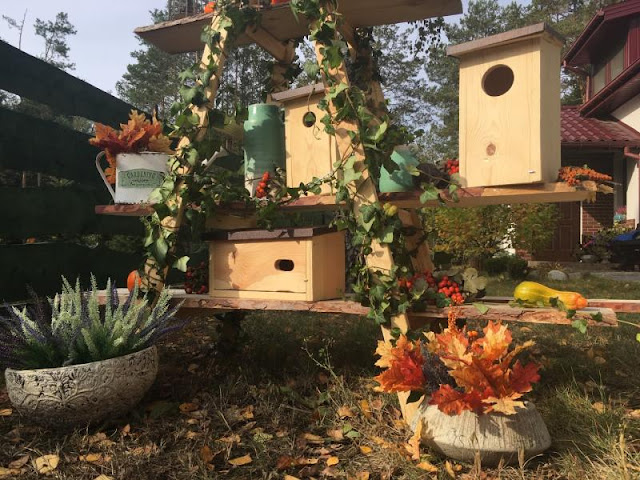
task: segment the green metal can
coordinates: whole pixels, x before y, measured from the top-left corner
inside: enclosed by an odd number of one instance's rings
[[[277,105],[260,103],[249,106],[248,118],[244,123],[245,180],[245,185],[253,196],[257,186],[264,172],[268,172],[273,176],[277,168],[285,170],[286,160],[285,135],[283,117],[281,109]]]

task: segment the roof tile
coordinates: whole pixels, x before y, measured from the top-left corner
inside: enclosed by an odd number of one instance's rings
[[[561,140],[563,146],[619,147],[630,146],[640,146],[640,133],[622,122],[611,117],[605,119],[587,118],[580,116],[579,106],[563,106],[561,112]]]

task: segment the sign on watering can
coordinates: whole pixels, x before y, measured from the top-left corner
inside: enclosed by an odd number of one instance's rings
[[[96,158],[96,167],[115,202],[124,204],[147,203],[151,192],[161,186],[168,171],[168,154],[154,152],[126,153],[116,155],[116,177],[115,192],[108,180],[100,164],[105,152],[100,152]]]

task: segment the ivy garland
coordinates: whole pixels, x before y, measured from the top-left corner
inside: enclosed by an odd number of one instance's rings
[[[217,30],[208,25],[202,33],[202,41],[210,48],[211,60],[207,65],[200,63],[181,73],[181,101],[173,105],[171,113],[175,120],[170,136],[188,139],[170,160],[170,174],[152,196],[154,213],[143,220],[146,228],[147,269],[144,282],[149,288],[164,281],[164,272],[169,266],[185,271],[189,257],[178,255],[178,227],[176,219],[184,212],[184,227],[190,226],[190,235],[199,235],[206,220],[226,203],[256,211],[260,226],[270,226],[283,205],[310,193],[319,193],[322,184],[331,184],[341,205],[332,223],[340,230],[347,230],[356,253],[350,271],[357,300],[371,308],[368,316],[385,325],[395,314],[424,309],[428,300],[444,308],[451,300],[433,290],[421,276],[410,289],[400,288],[398,280],[424,272],[414,272],[406,239],[416,233],[415,228],[404,226],[395,206],[378,202],[361,205],[356,215],[356,184],[367,181],[376,183],[383,165],[390,173],[399,167],[389,158],[395,146],[412,142],[414,136],[406,129],[393,124],[385,108],[371,104],[365,90],[377,73],[371,52],[371,29],[359,33],[359,50],[366,53],[350,62],[353,84],[349,85],[340,78],[339,69],[348,58],[348,45],[338,34],[342,20],[337,10],[337,0],[292,0],[290,5],[296,17],[305,17],[311,24],[310,37],[318,45],[323,56],[319,69],[327,85],[327,93],[318,106],[326,112],[321,121],[328,135],[336,135],[337,126],[348,129],[352,147],[334,164],[334,173],[295,188],[287,188],[281,173],[272,181],[268,198],[251,197],[238,173],[217,169],[214,176],[205,171],[203,161],[220,148],[222,142],[214,130],[223,126],[226,117],[207,97],[206,89],[219,68],[215,59],[226,55],[221,46],[222,32],[226,30],[230,44],[250,25],[260,24],[260,13],[243,1],[223,0],[218,5],[220,19]],[[377,243],[390,248],[395,264],[391,271],[372,270],[366,266],[366,257],[372,253]],[[440,198],[438,189],[431,183],[424,183],[422,202]],[[207,107],[206,129],[200,127],[200,118],[191,107]],[[357,165],[356,150],[364,145],[364,170]],[[449,185],[449,193],[455,197],[456,183]],[[290,75],[298,75],[300,68],[289,68]],[[364,171],[370,177],[363,179]]]

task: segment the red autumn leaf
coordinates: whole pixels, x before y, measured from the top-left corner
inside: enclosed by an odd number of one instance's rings
[[[510,381],[512,389],[516,392],[525,393],[532,390],[532,383],[536,383],[540,380],[540,376],[538,372],[539,368],[539,365],[534,363],[528,363],[523,367],[520,361],[516,361],[513,367]]]

